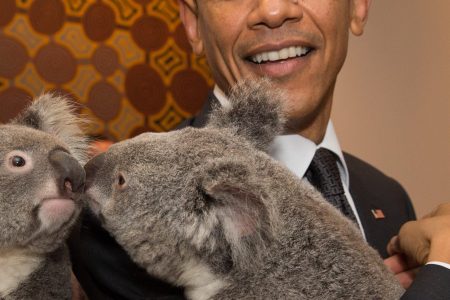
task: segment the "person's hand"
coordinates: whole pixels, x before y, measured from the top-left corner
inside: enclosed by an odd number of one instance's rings
[[[407,289],[412,283],[415,278],[418,271],[417,266],[413,265],[409,265],[404,255],[402,254],[395,254],[384,260],[384,263],[389,270],[393,273],[403,288]]]
[[[404,254],[406,257],[406,262],[408,266],[419,266],[431,261],[437,261],[446,263],[450,263],[450,203],[440,204],[436,210],[419,220],[407,222],[402,226],[398,235],[392,238],[388,245],[387,250],[390,255],[397,254]]]
[[[72,294],[72,300],[88,300],[88,299],[80,285],[74,274],[72,272],[71,276]]]

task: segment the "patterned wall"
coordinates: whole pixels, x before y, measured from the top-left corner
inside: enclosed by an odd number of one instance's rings
[[[121,140],[145,131],[167,131],[199,110],[213,82],[204,58],[193,55],[179,19],[176,0],[0,0],[0,121],[4,122],[16,114],[30,98],[48,89],[69,94],[82,105],[81,111],[93,120],[90,130],[91,134],[102,136],[112,140]]]

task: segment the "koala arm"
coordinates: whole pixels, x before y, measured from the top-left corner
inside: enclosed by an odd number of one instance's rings
[[[71,273],[71,267],[69,261],[69,255],[67,247],[65,245],[51,253],[47,254],[43,263],[24,281],[10,294],[4,297],[4,300],[27,300],[44,299],[48,300],[52,299],[59,300],[71,299],[71,287],[70,283]]]

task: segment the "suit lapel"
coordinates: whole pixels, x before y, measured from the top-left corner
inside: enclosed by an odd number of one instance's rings
[[[388,225],[389,219],[389,214],[386,218],[380,219],[376,219],[372,213],[372,210],[377,209],[385,210],[385,208],[380,206],[376,198],[370,192],[363,183],[358,176],[352,176],[353,175],[349,170],[350,182],[350,193],[354,201],[357,212],[362,224],[367,241],[371,246],[378,250],[378,251],[382,257],[387,257],[386,247],[388,240],[386,240],[386,225]]]
[[[408,197],[406,193],[398,183],[366,163],[346,153],[344,155],[349,172],[350,192],[354,201],[357,212],[360,219],[366,236],[367,242],[379,252],[382,257],[387,257],[386,247],[391,237],[397,234],[402,224],[410,220],[415,218],[414,212]]]

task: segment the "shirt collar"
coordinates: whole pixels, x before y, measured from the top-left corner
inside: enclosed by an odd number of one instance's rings
[[[306,138],[299,135],[285,135],[277,136],[273,142],[269,150],[269,154],[275,159],[282,163],[299,177],[303,177],[307,170],[312,160],[317,149],[321,148],[325,148],[336,154],[338,158],[338,165],[344,185],[349,186],[349,178],[348,171],[343,154],[337,139],[333,124],[330,119],[326,131],[323,141],[318,145]]]
[[[225,107],[230,105],[230,101],[229,101],[227,96],[225,94],[218,86],[219,85],[215,85],[213,91],[214,95],[217,99],[221,105],[221,106]]]
[[[338,158],[338,166],[343,183],[349,188],[349,178],[348,169],[331,120],[330,120],[327,126],[324,138],[318,146],[312,141],[302,136],[293,134],[289,135],[280,135],[275,138],[269,149],[269,155],[284,165],[300,178],[304,176],[314,156],[316,150],[320,148],[324,148],[329,150],[336,154]],[[229,101],[223,91],[216,85],[214,88],[214,94],[222,106],[226,106],[229,105]]]
[[[337,137],[334,127],[330,119],[326,131],[325,136],[322,142],[318,146],[318,148],[325,148],[331,151],[337,155],[338,159],[338,166],[341,174],[340,174],[343,182],[348,188],[349,184],[349,175],[347,166],[345,162],[344,156],[339,143]]]

